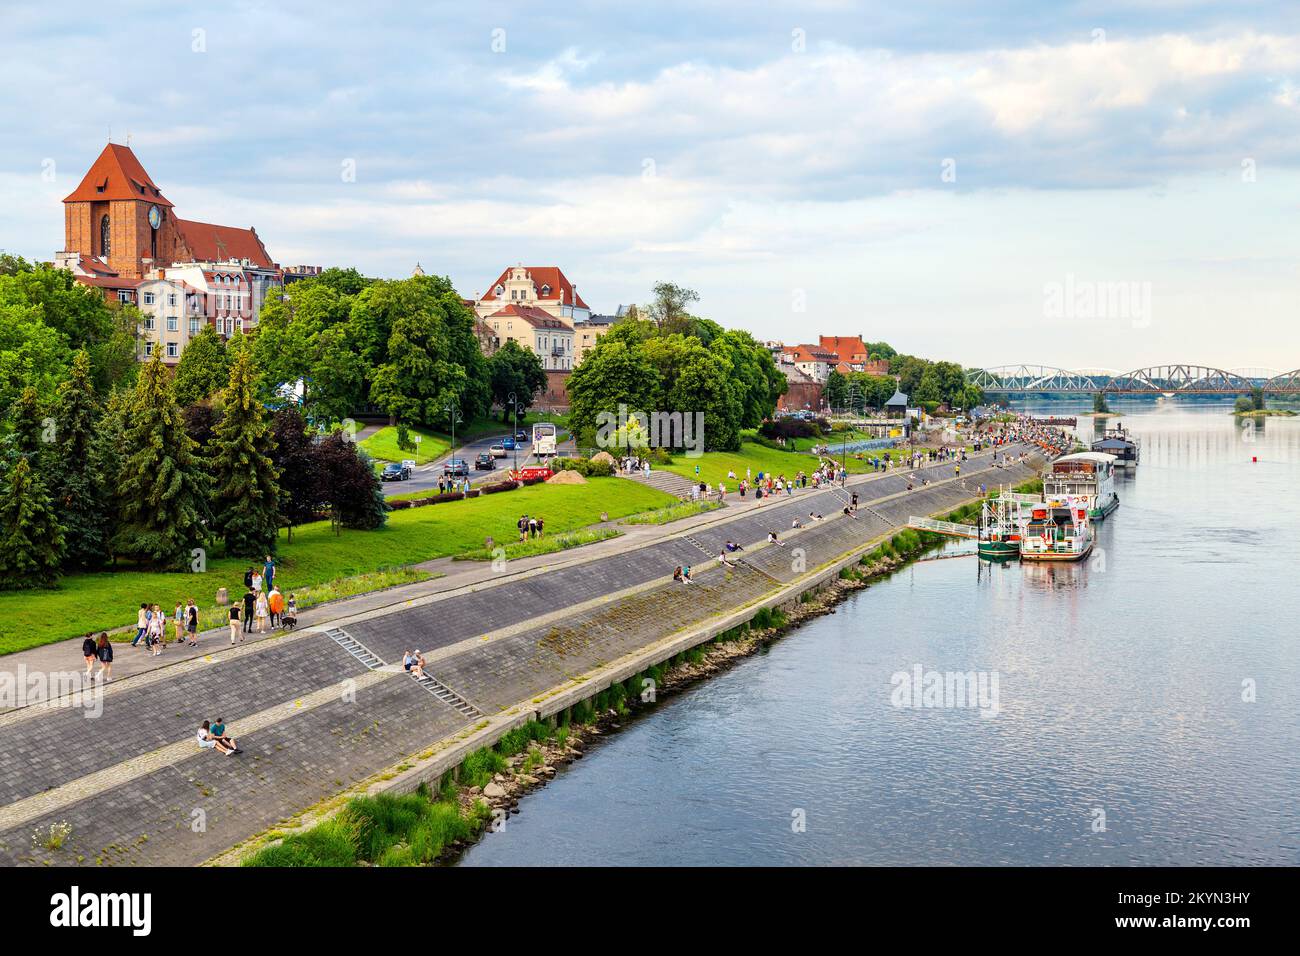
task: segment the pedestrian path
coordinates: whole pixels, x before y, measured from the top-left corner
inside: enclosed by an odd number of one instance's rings
[[[972,493],[948,477],[910,494],[899,480],[866,481],[859,497],[886,517],[844,516],[831,506],[839,498],[825,488],[709,513],[636,544],[497,574],[482,566],[456,583],[439,580],[322,608],[313,628],[236,648],[209,646],[204,654],[109,684],[98,721],[56,702],[0,716],[0,863],[195,864],[498,713],[583,680],[592,672],[665,637],[748,605],[869,540],[910,513],[942,511]],[[197,749],[193,734],[201,719],[222,716],[246,753],[230,758]],[[53,853],[33,845],[33,832],[63,819],[74,827],[66,849]],[[429,660],[424,682],[391,665],[415,643]],[[725,568],[715,557],[727,538],[744,544],[744,561]],[[800,530],[788,530],[792,518],[811,508],[827,512],[827,519]],[[671,568],[695,564],[694,584],[671,582]],[[769,528],[778,528],[785,547],[764,544]]]
[[[638,470],[631,474],[621,473],[626,477],[674,496],[683,500],[689,499],[695,484],[688,479],[673,472],[663,470],[653,469],[647,474]]]

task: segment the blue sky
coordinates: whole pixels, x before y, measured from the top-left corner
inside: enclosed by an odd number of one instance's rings
[[[1079,367],[1130,367],[1172,360],[1289,369],[1300,365],[1297,215],[1300,193],[1300,4],[1137,1],[1121,3],[665,3],[307,4],[56,4],[6,10],[0,53],[0,249],[45,259],[63,244],[61,202],[108,139],[126,140],[184,217],[255,227],[281,264],[354,265],[373,275],[406,276],[417,261],[473,296],[512,263],[560,265],[598,312],[647,298],[652,282],[667,278],[699,290],[701,314],[785,342],[856,332],[912,352],[975,364],[1024,361]],[[1113,289],[1121,285],[1147,307],[1064,319],[1044,306],[1050,289]]]

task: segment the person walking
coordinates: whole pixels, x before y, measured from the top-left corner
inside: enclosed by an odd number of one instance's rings
[[[251,565],[246,571],[244,575],[244,579],[245,589],[253,587],[253,577],[254,571]]]
[[[263,586],[263,578],[261,572],[257,570],[253,570],[251,587],[254,593],[261,593]]]
[[[263,569],[265,590],[269,593],[274,588],[274,578],[276,571],[276,565],[271,555],[266,555]]]
[[[185,622],[184,605],[179,600],[175,606],[173,618],[174,632],[174,637],[177,644],[184,642]]]
[[[154,657],[159,656],[165,640],[166,628],[166,619],[161,610],[160,605],[154,604],[152,611],[152,616],[150,620],[148,642]]]
[[[113,661],[113,649],[106,632],[100,632],[97,643],[97,656],[100,663],[100,669],[96,678],[105,681],[111,680],[111,669]]]
[[[93,635],[87,634],[83,642],[82,651],[86,669],[85,677],[88,681],[93,678],[93,666],[97,659],[97,645]]]
[[[251,588],[245,592],[243,599],[243,611],[244,625],[243,629],[244,633],[252,633],[253,629],[257,595],[258,593],[255,588]]]
[[[145,635],[147,630],[148,618],[148,607],[147,603],[141,602],[137,617],[137,632],[135,637],[131,643],[131,647],[136,647]]]
[[[240,634],[240,620],[241,606],[239,602],[236,602],[231,605],[229,612],[229,619],[230,641],[232,646],[236,644],[237,638]]]
[[[186,613],[186,628],[189,646],[193,647],[197,647],[198,627],[198,608],[192,596],[187,602]]]

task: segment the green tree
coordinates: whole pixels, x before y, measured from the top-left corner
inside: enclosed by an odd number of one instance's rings
[[[369,399],[394,417],[433,426],[444,414],[445,405],[454,404],[467,422],[487,411],[490,400],[488,368],[473,332],[474,317],[446,278],[421,276],[395,282],[375,282],[358,296],[350,321],[359,346],[367,361],[376,363]]]
[[[629,411],[649,412],[655,410],[660,392],[660,375],[656,368],[638,348],[616,339],[609,341],[610,331],[573,371],[566,385],[570,400],[570,424],[575,433],[595,432],[601,413],[617,413],[620,405],[626,405]]]
[[[116,554],[160,569],[182,570],[189,565],[192,550],[202,545],[208,537],[204,522],[207,516],[206,496],[209,482],[195,453],[195,445],[186,432],[184,421],[171,389],[170,377],[157,354],[143,368],[126,409],[126,420],[122,438],[125,449],[118,478],[119,523],[110,545]]]
[[[325,508],[326,493],[316,455],[316,444],[298,407],[287,407],[274,412],[271,425],[273,443],[270,454],[274,465],[279,474],[279,498],[280,523],[288,529],[288,537],[291,542],[294,527],[316,519]]]
[[[212,395],[226,385],[230,377],[231,363],[225,346],[215,328],[206,324],[196,336],[192,337],[183,352],[174,376],[174,392],[177,403],[182,406],[192,405]]]
[[[70,376],[59,388],[55,419],[57,468],[52,477],[52,495],[60,522],[65,530],[64,566],[69,569],[84,570],[99,568],[108,558],[109,502],[102,458],[97,441],[102,414],[94,383],[90,357],[84,349],[76,353]]]
[[[211,454],[214,482],[212,531],[224,539],[227,556],[258,557],[274,552],[279,528],[278,495],[278,472],[268,455],[274,448],[262,407],[257,398],[257,377],[251,346],[244,344],[235,354],[230,370],[228,384],[222,396],[222,416],[213,436]]]
[[[25,456],[20,456],[10,469],[4,484],[5,495],[0,496],[0,589],[7,590],[40,587],[53,587],[57,581],[64,550],[63,532],[43,484]]]
[[[547,385],[547,377],[540,358],[532,351],[524,348],[513,340],[507,340],[487,361],[493,401],[503,408],[503,420],[507,420],[511,411],[505,408],[512,393],[516,396],[519,410],[522,415],[531,406],[535,394]]]
[[[1265,410],[1265,400],[1263,388],[1259,386],[1253,386],[1251,392],[1251,400],[1253,410]]]
[[[669,282],[657,282],[653,287],[653,301],[645,308],[650,318],[664,335],[689,331],[692,317],[689,311],[690,305],[699,301],[698,292]]]
[[[823,397],[832,409],[846,408],[848,400],[849,379],[837,370],[831,369],[827,381],[823,387]]]

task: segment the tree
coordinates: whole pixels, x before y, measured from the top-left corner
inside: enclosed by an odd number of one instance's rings
[[[516,396],[520,413],[524,413],[531,405],[535,394],[546,386],[547,378],[545,370],[539,357],[533,352],[520,346],[515,340],[508,340],[487,360],[492,400],[503,408],[503,421],[509,413],[506,406],[512,393]]]
[[[659,372],[638,348],[616,339],[607,341],[607,334],[573,371],[566,385],[570,400],[570,424],[575,433],[594,432],[599,423],[598,418],[603,413],[618,413],[620,405],[625,405],[629,411],[649,412],[655,409],[661,383]]]
[[[653,287],[654,298],[646,309],[651,319],[662,333],[669,334],[688,331],[691,321],[691,316],[688,310],[689,306],[700,298],[696,291],[669,282],[657,282]]]
[[[109,515],[107,488],[97,441],[102,414],[95,390],[90,357],[84,349],[76,353],[69,379],[60,386],[55,420],[57,469],[52,479],[52,495],[61,525],[65,530],[64,566],[69,569],[86,570],[100,567],[108,557]]]
[[[1265,400],[1263,388],[1259,386],[1253,386],[1251,392],[1251,400],[1253,410],[1265,410]]]
[[[110,545],[116,554],[162,569],[183,570],[189,563],[192,551],[208,538],[206,495],[209,482],[195,454],[195,444],[185,431],[183,418],[175,402],[167,372],[158,354],[143,369],[127,406],[123,440],[125,451],[117,481],[120,523]]]
[[[381,484],[375,473],[371,459],[341,432],[333,432],[318,444],[316,458],[321,482],[336,533],[341,528],[372,530],[382,526],[386,521],[388,507],[384,498]]]
[[[1244,396],[1239,396],[1234,403],[1234,411],[1238,413],[1245,413],[1254,410],[1254,405],[1250,397]]]
[[[55,586],[64,550],[63,531],[52,508],[44,487],[26,457],[19,457],[9,472],[0,501],[0,589],[17,589]]]
[[[1112,411],[1108,405],[1105,392],[1099,391],[1093,394],[1093,412],[1096,414],[1107,414]]]
[[[190,339],[183,352],[175,372],[174,389],[176,402],[182,406],[190,406],[212,395],[226,385],[230,377],[230,361],[224,344],[213,325],[205,325],[197,335]]]
[[[292,531],[295,526],[314,520],[325,508],[325,499],[316,452],[316,446],[308,432],[308,426],[300,411],[293,406],[274,412],[271,422],[272,447],[271,459],[279,475],[279,493],[278,502],[280,523],[288,529],[288,539],[292,542]]]
[[[370,388],[370,399],[393,417],[433,426],[444,415],[443,408],[453,403],[466,421],[485,413],[491,400],[487,366],[473,331],[474,317],[446,278],[419,275],[403,281],[380,281],[369,286],[358,295],[350,320],[355,340],[366,360],[376,366]]]
[[[823,388],[823,396],[828,405],[833,409],[847,407],[849,387],[849,379],[837,370],[832,369]]]
[[[214,479],[212,531],[224,538],[228,556],[257,557],[274,552],[279,528],[278,494],[278,473],[268,454],[272,444],[262,407],[256,397],[256,371],[251,347],[245,344],[236,353],[230,371],[228,385],[222,396],[222,416],[213,436],[211,455]]]

